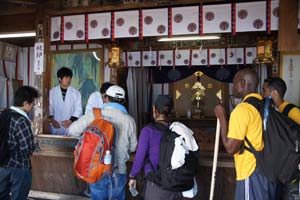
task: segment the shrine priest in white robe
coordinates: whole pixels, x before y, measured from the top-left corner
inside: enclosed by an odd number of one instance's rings
[[[66,131],[69,126],[82,115],[82,108],[81,95],[79,91],[71,86],[71,81],[73,73],[70,68],[65,67],[61,67],[57,72],[57,77],[59,81],[59,85],[55,87],[50,90],[49,99],[49,112],[50,130],[51,134],[62,135],[66,134]]]

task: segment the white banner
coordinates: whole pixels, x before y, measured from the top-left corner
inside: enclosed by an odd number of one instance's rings
[[[159,51],[158,66],[173,66],[173,50],[162,50],[164,51]]]
[[[143,51],[143,65],[144,67],[148,67],[153,66],[153,67],[157,66],[157,60],[156,55],[157,57],[157,51]]]
[[[190,62],[190,51],[189,49],[187,50],[175,50],[175,65],[178,66],[189,66]]]
[[[203,33],[214,33],[227,32],[231,32],[231,4],[223,4],[219,5],[211,5],[203,6]]]
[[[266,3],[267,2],[264,1],[260,2],[239,3],[236,4],[236,32],[258,31],[266,31]]]
[[[141,53],[140,51],[136,51],[134,52],[127,52],[127,57],[128,67],[141,67]]]
[[[138,37],[139,35],[139,12],[138,10],[134,10],[132,11],[125,11],[115,12],[115,22],[114,26],[115,32],[114,37],[117,38],[121,38]]]
[[[164,9],[151,9],[143,10],[143,36],[164,36],[168,35],[168,9],[166,8],[162,8]]]
[[[279,28],[279,0],[274,0],[276,1],[271,1],[271,30],[278,30]]]
[[[210,49],[210,65],[225,65],[225,49]]]
[[[85,16],[83,15],[74,15],[70,16],[65,16],[64,19],[64,39],[65,41],[76,40],[84,40],[85,38]]]
[[[252,64],[254,59],[256,58],[256,47],[247,47],[246,50],[246,57],[245,55],[246,59],[246,64]]]
[[[299,68],[300,62],[300,55],[283,55],[282,58],[282,66],[280,66],[280,69],[282,69],[282,77],[286,83],[287,89],[287,91],[285,95],[285,99],[290,102],[295,104],[298,105],[300,104],[300,87],[299,89],[300,81],[300,75],[299,77],[300,71],[300,66]]]
[[[199,32],[199,6],[194,6],[192,7],[180,7],[172,8],[172,34],[175,35],[194,34],[198,34]]]
[[[103,13],[89,14],[88,17],[88,39],[101,39],[110,38],[111,36],[111,13],[109,12],[107,13]]]
[[[202,48],[195,50],[192,51],[193,56],[192,54],[192,65],[195,66],[203,66],[207,65],[207,49],[200,49]]]
[[[61,36],[61,17],[51,17],[51,41],[59,41]]]
[[[244,48],[228,48],[227,51],[227,63],[228,65],[237,64],[244,64]]]
[[[40,43],[35,43],[34,48],[34,71],[36,74],[37,75],[41,75],[43,72],[44,54],[44,43],[42,42],[38,42]]]

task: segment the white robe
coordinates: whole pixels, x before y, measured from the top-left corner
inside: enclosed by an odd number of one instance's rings
[[[97,92],[93,92],[89,97],[86,105],[85,111],[85,115],[86,114],[93,111],[93,108],[102,108],[103,106],[103,102],[102,97],[100,92],[96,91]]]
[[[82,114],[82,107],[81,96],[80,92],[76,89],[70,86],[68,87],[64,102],[63,99],[62,94],[60,86],[56,86],[50,90],[49,99],[49,114],[50,116],[54,116],[54,119],[60,123],[65,120],[69,120],[72,116],[79,118]],[[50,126],[50,130],[52,134],[65,134],[65,129],[61,124],[61,128],[57,129],[52,126],[52,123]]]

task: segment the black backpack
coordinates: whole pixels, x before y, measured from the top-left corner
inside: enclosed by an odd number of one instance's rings
[[[0,165],[3,165],[8,161],[9,157],[8,138],[9,137],[8,134],[10,124],[10,120],[13,112],[9,109],[5,109],[5,110],[1,112],[0,117]]]
[[[177,133],[172,131],[167,127],[160,123],[153,123],[149,125],[154,128],[163,132],[163,135],[161,140],[160,149],[160,159],[157,170],[154,174],[150,176],[155,183],[161,187],[166,190],[173,191],[185,191],[193,188],[194,184],[194,177],[196,176],[199,154],[199,150],[194,152],[189,150],[189,154],[185,154],[185,161],[184,165],[176,169],[171,169],[171,159],[172,155],[175,145],[175,138],[180,137]]]
[[[249,147],[243,147],[253,153],[256,159],[256,165],[270,181],[278,181],[282,183],[289,183],[296,178],[299,177],[299,171],[298,167],[300,159],[299,147],[300,137],[300,126],[292,120],[283,114],[275,110],[274,105],[270,103],[271,99],[260,100],[254,97],[250,97],[245,100],[245,102],[249,103],[255,107],[260,113],[262,118],[263,126],[263,132],[264,148],[260,151],[256,151],[246,136],[245,140]]]
[[[284,115],[288,116],[289,113],[291,109],[295,108],[293,107],[298,107],[296,108],[300,109],[299,107],[291,103],[288,103],[284,108],[282,112]]]

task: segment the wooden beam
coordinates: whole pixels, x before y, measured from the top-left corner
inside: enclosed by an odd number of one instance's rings
[[[2,0],[2,2],[5,2],[10,4],[14,4],[29,5],[35,5],[38,3],[35,1],[29,0],[23,1],[25,0]]]
[[[279,22],[278,43],[278,51],[296,51],[297,49],[297,43],[298,35],[297,37],[298,11],[298,1],[296,0],[282,0],[280,1],[279,12]]]
[[[37,8],[27,8],[17,7],[13,7],[15,8],[2,9],[1,7],[0,12],[0,16],[6,16],[4,15],[10,16],[14,15],[27,14],[35,14],[37,10],[35,9]]]
[[[35,30],[35,15],[27,14],[24,14],[20,15],[16,15],[8,16],[8,15],[0,17],[0,32],[6,32],[25,31],[30,31]]]
[[[164,7],[173,6],[194,5],[198,5],[202,3],[217,3],[224,2],[224,0],[190,0],[182,1],[176,0],[178,1],[168,1],[148,2],[138,3],[124,4],[97,6],[80,7],[66,8],[62,10],[55,10],[52,8],[46,10],[46,11],[50,16],[61,15],[73,14],[88,13],[99,12],[110,11],[127,10],[136,9],[153,8]]]

